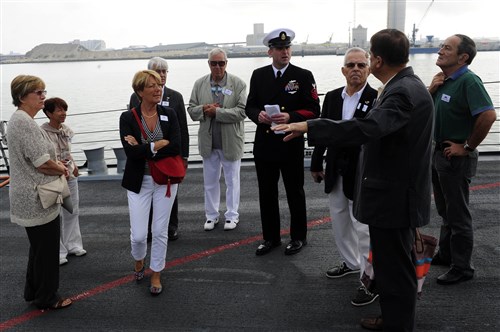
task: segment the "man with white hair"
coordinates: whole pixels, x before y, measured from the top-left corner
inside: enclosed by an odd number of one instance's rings
[[[336,279],[351,274],[358,274],[362,282],[357,291],[356,295],[350,302],[355,306],[362,306],[372,303],[378,296],[374,288],[372,265],[368,261],[370,242],[368,225],[358,222],[353,214],[353,193],[357,166],[360,150],[360,146],[342,147],[316,145],[311,158],[311,174],[315,182],[319,183],[324,179],[325,191],[328,195],[330,213],[334,238],[339,253],[342,260],[340,264],[327,270],[326,277]],[[368,84],[367,79],[370,73],[368,54],[364,49],[354,47],[347,50],[341,70],[346,80],[346,85],[328,92],[324,100],[321,117],[333,120],[348,120],[354,118],[364,118],[372,108],[377,97],[377,91]],[[324,158],[326,162],[326,167],[323,167]]]
[[[219,222],[220,182],[221,172],[223,169],[226,188],[226,206],[224,231],[235,229],[239,221],[240,183],[240,168],[244,145],[244,125],[246,97],[246,85],[243,80],[234,75],[227,72],[227,56],[225,51],[219,47],[209,51],[208,62],[210,73],[198,79],[193,86],[188,108],[188,113],[193,121],[199,121],[198,142],[199,152],[203,159],[204,192],[206,221],[204,225],[205,231],[212,231]]]

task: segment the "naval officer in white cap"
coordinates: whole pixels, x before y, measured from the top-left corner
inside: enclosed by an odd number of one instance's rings
[[[257,126],[253,151],[259,189],[259,199],[261,219],[263,234],[263,243],[257,248],[256,255],[260,256],[268,253],[273,249],[281,245],[278,183],[281,174],[286,192],[290,215],[290,241],[285,250],[285,255],[291,255],[300,252],[307,243],[307,226],[306,203],[304,189],[304,138],[300,137],[285,143],[282,134],[275,134],[270,128],[272,124],[283,124],[308,120],[318,117],[321,111],[314,78],[310,71],[297,67],[290,63],[291,55],[291,44],[295,36],[294,32],[289,29],[283,28],[274,30],[265,36],[263,43],[269,47],[268,54],[272,59],[272,64],[257,69],[253,72],[250,83],[250,89],[245,111],[247,115]],[[275,114],[271,115],[265,111],[265,105],[274,105]]]

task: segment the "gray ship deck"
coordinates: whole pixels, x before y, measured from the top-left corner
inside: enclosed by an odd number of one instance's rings
[[[202,171],[200,167],[190,168],[179,192],[180,239],[169,243],[166,269],[162,275],[163,293],[158,298],[149,295],[147,278],[138,286],[132,278],[133,261],[130,255],[128,211],[125,191],[116,180],[80,181],[80,224],[87,256],[69,258],[69,264],[60,267],[60,294],[74,298],[74,304],[66,310],[40,311],[24,301],[22,295],[29,243],[24,229],[9,222],[8,187],[0,188],[0,278],[1,282],[0,331],[315,331],[362,331],[359,321],[362,316],[379,314],[378,300],[367,307],[354,307],[349,303],[357,285],[355,274],[335,281],[324,276],[326,269],[340,260],[334,244],[323,185],[313,184],[306,169],[306,191],[309,223],[308,244],[301,253],[290,257],[283,254],[284,246],[260,258],[254,255],[261,233],[255,172],[251,163],[242,167],[240,222],[236,230],[224,232],[221,225],[211,232],[204,232],[203,192]],[[500,331],[499,311],[500,295],[496,288],[500,280],[499,254],[500,164],[497,160],[481,160],[477,175],[471,186],[471,206],[474,219],[475,241],[474,259],[476,274],[472,281],[452,286],[438,286],[435,280],[446,268],[433,266],[426,280],[422,299],[418,302],[416,326],[417,331]],[[281,194],[283,241],[288,241],[288,214],[283,188]],[[433,207],[432,221],[422,232],[438,236],[439,220]]]

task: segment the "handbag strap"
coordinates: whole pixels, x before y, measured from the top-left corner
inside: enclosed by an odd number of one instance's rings
[[[418,228],[415,228],[415,247],[417,252],[419,253],[423,253],[424,249],[424,242],[422,237]]]
[[[147,141],[147,136],[144,129],[141,121],[139,117],[135,108],[132,108],[131,112],[132,112],[140,128],[142,134],[145,140]]]

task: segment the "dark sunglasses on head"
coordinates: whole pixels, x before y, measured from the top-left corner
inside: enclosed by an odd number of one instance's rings
[[[226,65],[226,61],[210,61],[209,60],[210,66],[214,67],[218,65],[220,67],[224,67]]]
[[[354,63],[350,62],[352,63],[348,63],[344,65],[347,68],[351,69],[355,67],[356,66],[361,69],[363,69],[367,67],[369,65],[366,63]]]

